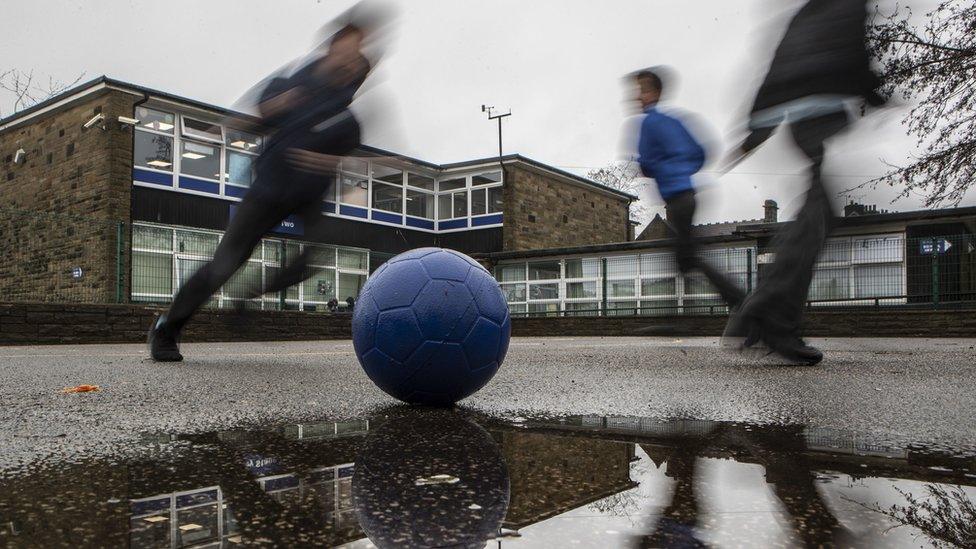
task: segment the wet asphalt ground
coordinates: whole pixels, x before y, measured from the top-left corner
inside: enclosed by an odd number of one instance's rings
[[[493,381],[461,405],[505,418],[584,414],[699,419],[759,423],[801,424],[842,429],[890,440],[961,450],[976,447],[976,339],[830,339],[810,340],[825,351],[826,359],[816,367],[786,366],[769,359],[733,355],[719,348],[717,338],[515,338],[506,361]],[[183,364],[150,363],[143,345],[0,347],[0,380],[3,404],[0,408],[0,470],[15,470],[32,465],[133,451],[149,436],[160,432],[183,433],[359,417],[393,402],[362,373],[349,342],[218,343],[185,344]],[[99,385],[99,392],[63,394],[63,388],[84,384]]]

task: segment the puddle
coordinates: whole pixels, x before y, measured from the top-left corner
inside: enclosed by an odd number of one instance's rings
[[[145,548],[268,546],[293,547],[771,547],[775,546],[898,547],[936,546],[936,539],[973,546],[976,459],[973,455],[887,442],[881,438],[799,425],[771,427],[707,421],[585,416],[550,419],[518,418],[517,422],[454,411],[392,408],[370,418],[283,426],[261,430],[149,436],[137,459],[46,464],[30,471],[0,474],[0,544],[12,547],[122,547]]]

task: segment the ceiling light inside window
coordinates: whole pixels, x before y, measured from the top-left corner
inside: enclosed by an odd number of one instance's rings
[[[205,155],[197,153],[191,152],[183,152],[182,157],[194,160],[203,158],[206,156]]]
[[[147,165],[160,168],[165,168],[170,167],[173,163],[166,161],[157,159],[147,162]]]

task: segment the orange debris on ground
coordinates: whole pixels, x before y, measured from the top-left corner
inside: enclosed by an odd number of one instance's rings
[[[78,393],[98,391],[100,390],[99,386],[95,385],[78,385],[80,386],[66,388],[61,392],[66,393]]]

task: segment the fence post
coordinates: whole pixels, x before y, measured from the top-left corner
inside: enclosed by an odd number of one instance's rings
[[[932,289],[933,303],[935,307],[939,307],[940,298],[939,275],[939,257],[938,250],[934,248],[932,256]]]
[[[279,275],[284,272],[287,265],[287,258],[286,254],[287,250],[285,240],[281,240],[280,243],[281,248],[280,252],[279,271]],[[279,296],[279,310],[285,310],[287,289],[288,288],[280,289]]]
[[[753,275],[753,271],[752,267],[753,263],[753,251],[750,247],[746,250],[747,252],[747,293],[751,293],[753,289],[753,284],[752,279]]]
[[[607,311],[608,299],[607,295],[608,289],[607,272],[607,259],[603,257],[601,261],[602,289],[602,295],[601,316],[608,316]]]
[[[116,268],[117,272],[116,281],[116,303],[123,304],[124,294],[124,262],[123,258],[124,252],[123,244],[124,234],[124,222],[118,221],[116,227],[117,231],[116,262]]]

